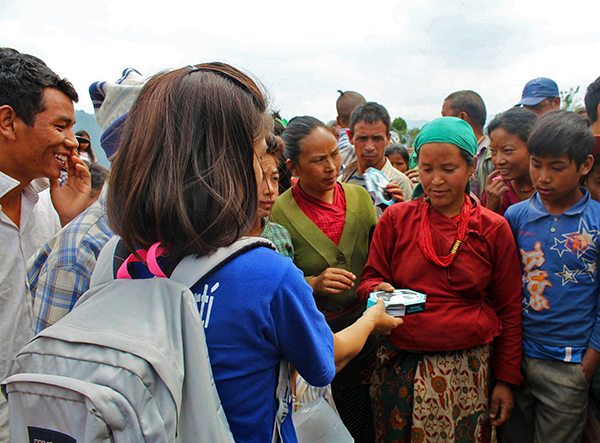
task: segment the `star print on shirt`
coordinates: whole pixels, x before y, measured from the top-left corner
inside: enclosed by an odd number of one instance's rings
[[[550,247],[550,249],[556,251],[561,259],[564,252],[571,252],[571,251],[565,244],[567,240],[561,240],[563,241],[558,240],[555,236],[554,241],[554,245]]]
[[[582,274],[587,274],[593,281],[595,277],[597,272],[597,263],[594,261],[589,261],[584,258],[583,257],[583,261],[586,267],[578,272]]]
[[[577,258],[581,258],[588,250],[598,253],[598,249],[595,242],[600,234],[600,231],[594,230],[590,230],[584,218],[581,218],[579,224],[578,231],[573,232],[560,235],[565,239],[561,240],[555,237],[554,240],[554,245],[549,249],[556,251],[560,258],[566,252],[577,254]]]
[[[559,277],[561,277],[562,281],[562,286],[565,286],[568,282],[578,283],[576,276],[582,271],[580,270],[571,270],[565,265],[563,265],[563,271],[559,273],[554,273]]]

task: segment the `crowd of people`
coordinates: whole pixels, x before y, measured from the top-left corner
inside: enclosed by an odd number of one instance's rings
[[[193,285],[216,387],[235,442],[297,441],[291,414],[276,428],[278,372],[282,358],[292,364],[292,385],[309,384],[312,397],[326,397],[356,442],[580,442],[591,407],[600,397],[592,380],[600,362],[600,312],[597,268],[600,251],[600,83],[599,77],[586,88],[585,115],[560,110],[560,92],[551,78],[529,80],[515,106],[489,120],[482,96],[471,90],[451,92],[441,103],[441,116],[424,125],[411,147],[396,142],[387,108],[354,91],[339,91],[334,125],[308,115],[285,120],[270,110],[258,82],[242,71],[224,63],[201,63],[133,80],[129,69],[113,89],[108,81],[90,89],[102,132],[101,146],[111,163],[110,171],[98,165],[86,130],[74,133],[76,90],[38,57],[0,47],[0,239],[7,246],[0,269],[0,380],[10,375],[15,356],[32,337],[65,318],[88,289],[101,250],[115,234],[138,260],[125,266],[133,279],[152,278],[158,265],[168,275],[185,256],[208,256],[249,236],[270,241],[244,251]],[[371,293],[408,289],[426,294],[426,310],[399,318],[387,315],[383,301],[366,310]],[[9,441],[9,403],[0,395],[0,441]],[[161,243],[156,264],[146,258]]]

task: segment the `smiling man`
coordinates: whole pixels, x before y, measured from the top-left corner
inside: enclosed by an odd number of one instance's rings
[[[391,121],[388,111],[380,104],[373,102],[368,102],[353,111],[350,118],[350,141],[354,146],[356,154],[356,161],[348,165],[341,181],[365,187],[363,175],[368,168],[372,167],[381,171],[391,183],[387,190],[394,199],[398,202],[411,199],[413,184],[407,176],[393,167],[385,155],[385,148],[390,144],[391,136]],[[383,209],[378,207],[377,210],[379,217]]]
[[[59,77],[36,57],[16,52],[0,51],[0,242],[4,248],[0,260],[0,379],[4,379],[17,352],[32,336],[31,302],[25,275],[27,259],[60,229],[87,206],[91,189],[89,172],[76,154],[77,143],[72,130],[75,122],[73,102],[78,100],[76,91],[68,81]],[[0,441],[8,441],[7,408],[4,398],[0,395]],[[62,169],[67,171],[67,185],[58,186]]]

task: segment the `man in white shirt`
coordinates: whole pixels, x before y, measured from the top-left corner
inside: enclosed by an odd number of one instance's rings
[[[398,202],[410,200],[414,186],[410,179],[404,174],[393,167],[385,155],[385,149],[391,142],[391,121],[388,111],[381,105],[374,102],[368,102],[353,111],[350,118],[350,141],[354,146],[356,154],[356,161],[348,165],[342,177],[342,181],[361,186],[366,187],[363,176],[364,172],[371,167],[380,170],[391,183],[386,187],[389,194]],[[382,208],[376,207],[379,217],[382,212]]]
[[[75,120],[73,102],[78,100],[77,94],[70,82],[59,77],[36,57],[14,51],[0,51],[0,243],[4,247],[0,258],[0,381],[6,377],[16,354],[32,337],[32,307],[26,280],[26,260],[64,225],[87,207],[91,190],[89,170],[76,155],[77,142],[73,132]],[[0,442],[8,441],[8,410],[4,397],[0,394]],[[60,188],[59,181],[62,169],[67,171],[67,183]]]

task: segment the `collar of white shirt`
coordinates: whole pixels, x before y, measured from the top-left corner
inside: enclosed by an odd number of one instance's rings
[[[37,202],[38,194],[48,188],[49,188],[50,184],[49,179],[45,178],[39,178],[30,182],[30,184],[25,188],[24,192],[31,198]],[[19,186],[20,182],[17,180],[1,171],[0,172],[0,198],[5,195],[13,189]]]

